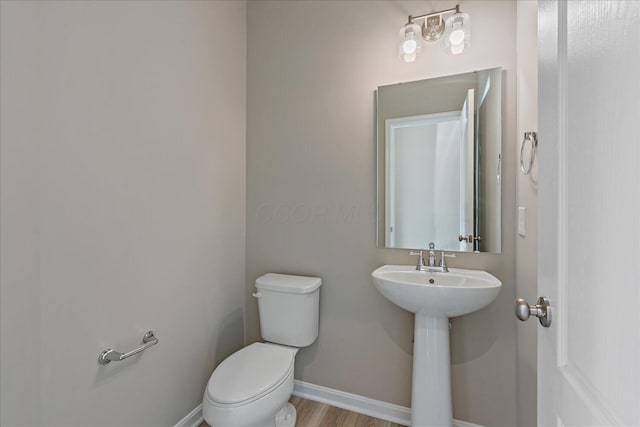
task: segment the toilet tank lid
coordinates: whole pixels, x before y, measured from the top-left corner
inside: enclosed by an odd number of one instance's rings
[[[259,277],[256,281],[256,288],[260,290],[265,290],[289,293],[310,293],[319,288],[322,283],[321,279],[317,277],[302,276],[282,274],[273,273],[269,273]]]

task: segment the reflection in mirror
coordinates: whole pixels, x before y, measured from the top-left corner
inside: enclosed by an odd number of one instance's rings
[[[451,251],[478,251],[499,253],[501,249],[501,221],[500,214],[501,192],[501,69],[497,68],[465,74],[379,87],[377,95],[378,159],[378,223],[377,236],[378,246],[393,248],[425,248],[434,241],[436,248]]]

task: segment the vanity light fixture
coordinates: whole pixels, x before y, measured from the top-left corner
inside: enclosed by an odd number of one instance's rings
[[[408,22],[400,29],[399,40],[399,52],[400,58],[406,62],[413,62],[421,50],[422,44],[422,39],[428,42],[435,42],[445,35],[445,49],[448,53],[455,54],[461,54],[470,44],[470,18],[468,14],[460,12],[459,5],[454,8],[417,16],[408,16]],[[444,14],[451,14],[446,20],[442,19]],[[422,19],[422,26],[415,23]]]

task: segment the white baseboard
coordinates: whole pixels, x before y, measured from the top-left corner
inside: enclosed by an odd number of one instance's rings
[[[326,404],[343,409],[406,426],[410,426],[410,419],[411,413],[409,408],[333,389],[295,380],[294,385],[293,395]],[[174,427],[197,427],[204,421],[202,413],[202,404],[200,404],[175,425]],[[453,419],[453,427],[483,427],[479,425]]]
[[[406,426],[410,426],[411,413],[410,408],[388,403],[349,393],[295,380],[294,385],[293,395],[333,406]],[[476,424],[453,419],[453,427],[483,427]]]
[[[204,420],[202,412],[202,403],[195,408],[175,425],[174,427],[198,427]]]

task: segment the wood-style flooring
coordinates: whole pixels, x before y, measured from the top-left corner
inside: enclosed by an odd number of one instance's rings
[[[293,396],[289,401],[296,407],[297,415],[296,427],[402,427],[401,425],[363,415],[317,402]],[[199,427],[210,427],[204,421]]]

